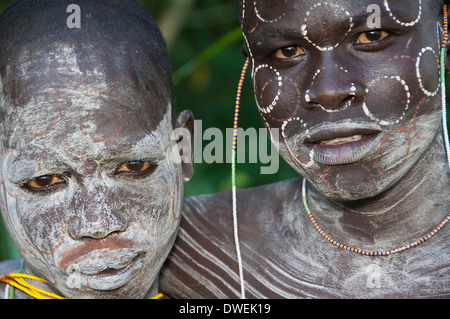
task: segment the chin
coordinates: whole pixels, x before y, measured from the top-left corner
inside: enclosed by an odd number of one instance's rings
[[[87,288],[83,289],[71,289],[67,291],[63,292],[65,297],[71,299],[144,299],[150,290],[151,285],[146,289],[142,287],[138,282],[134,284],[130,283],[127,285],[113,290],[109,290],[99,291]]]
[[[290,162],[290,166],[303,177],[309,181],[308,186],[311,185],[326,198],[334,201],[345,202],[365,200],[375,197],[381,194],[391,187],[397,180],[396,176],[391,176],[387,178],[383,176],[377,176],[368,165],[361,162],[352,163],[344,165],[338,165],[328,166],[317,163],[306,169],[305,168]]]

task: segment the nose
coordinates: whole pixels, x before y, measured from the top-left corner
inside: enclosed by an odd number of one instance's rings
[[[311,82],[305,93],[304,99],[306,103],[306,108],[312,108],[319,107],[328,112],[335,112],[346,108],[355,103],[357,98],[362,95],[362,87],[355,81],[351,79],[351,75],[347,70],[336,65],[333,67],[325,67],[316,71]]]
[[[117,198],[99,188],[97,191],[91,192],[83,192],[77,201],[76,206],[76,216],[70,221],[70,230],[69,230],[71,237],[78,240],[86,237],[98,239],[105,238],[111,234],[117,232],[124,232],[127,228],[127,220],[122,212],[115,207],[115,202],[117,202]]]

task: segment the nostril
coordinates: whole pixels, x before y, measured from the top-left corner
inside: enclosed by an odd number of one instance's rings
[[[75,218],[71,219],[69,234],[74,239],[79,239],[87,237],[99,239],[107,237],[111,234],[126,231],[128,224],[127,220],[121,212],[114,212],[107,209],[101,209],[96,211],[84,210]]]
[[[306,108],[310,108],[319,107],[325,110],[334,112],[348,107],[354,102],[357,96],[356,92],[332,92],[328,94],[316,95],[314,91],[310,90],[307,90],[304,95],[305,105]]]
[[[343,107],[346,107],[351,105],[355,99],[355,95],[350,95],[352,96],[349,96],[342,101],[342,103]]]

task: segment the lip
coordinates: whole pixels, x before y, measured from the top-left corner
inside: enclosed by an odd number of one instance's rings
[[[142,255],[138,255],[129,262],[123,262],[119,265],[109,266],[103,270],[93,274],[88,275],[84,274],[83,278],[84,277],[88,285],[92,289],[102,291],[107,291],[117,289],[124,286],[131,281],[137,271],[141,268],[142,262]]]
[[[381,129],[372,125],[350,125],[347,123],[343,123],[336,125],[328,125],[319,127],[311,131],[308,137],[304,140],[303,144],[313,155],[313,160],[324,165],[343,165],[357,162],[364,158],[372,150],[378,145],[381,138]]]
[[[81,285],[94,290],[106,291],[119,288],[129,283],[141,267],[144,261],[145,251],[136,247],[136,242],[128,239],[120,238],[109,238],[101,241],[93,240],[89,241],[82,245],[63,253],[60,262],[60,268],[66,269],[66,273],[76,275]]]

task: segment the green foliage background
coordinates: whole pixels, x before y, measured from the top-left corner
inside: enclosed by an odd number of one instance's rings
[[[192,109],[197,119],[203,119],[203,130],[215,126],[223,131],[233,126],[234,106],[237,85],[244,60],[241,53],[242,37],[239,27],[238,16],[233,0],[138,0],[155,18],[162,31],[168,46],[176,92],[178,113],[184,109]],[[194,165],[195,172],[192,180],[185,184],[185,196],[223,191],[231,188],[230,164],[210,164],[200,163]],[[260,164],[237,164],[237,187],[250,187],[283,180],[297,176],[295,172],[280,159],[280,168],[275,175],[260,175]],[[244,128],[255,127],[264,127],[254,102],[253,91],[248,74],[242,93],[239,125]],[[0,218],[0,261],[20,257],[12,244]],[[15,1],[13,0],[0,0],[0,14]],[[205,140],[203,145],[208,144]]]

